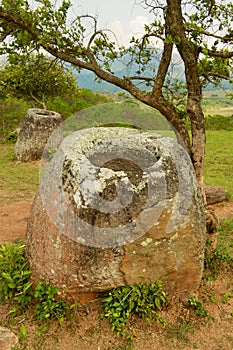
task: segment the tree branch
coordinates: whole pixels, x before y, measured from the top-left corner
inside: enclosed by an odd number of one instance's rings
[[[129,76],[125,77],[126,79],[131,80],[143,80],[148,82],[153,81],[154,83],[155,79],[155,78],[146,77],[136,76]]]
[[[11,14],[5,13],[0,12],[0,17],[9,23],[13,23],[17,25],[19,27],[25,30],[33,36],[38,41],[39,41],[39,37],[37,32],[32,29],[32,27],[30,26],[25,22],[21,20],[16,17],[9,15]]]
[[[159,90],[161,92],[167,73],[169,66],[171,62],[173,48],[173,44],[169,44],[171,43],[167,44],[164,44],[164,48],[161,59],[159,65],[157,74],[152,92],[152,94],[153,96],[157,94]]]
[[[224,75],[225,74],[215,73],[210,72],[206,72],[201,75],[209,81],[209,82],[213,83],[213,82],[210,78],[210,77],[214,77],[230,81],[232,78],[232,77]]]
[[[201,30],[201,34],[205,34],[204,35],[212,37],[218,39],[222,40],[226,42],[229,41],[229,42],[233,41],[233,37],[231,36],[232,37],[228,36],[223,36],[217,35],[213,33],[208,32],[204,30]],[[192,32],[192,30],[188,30],[188,32]]]
[[[233,56],[233,52],[231,51],[216,51],[208,49],[208,55],[212,57],[230,58],[232,58]],[[200,48],[200,52],[204,53],[206,50],[205,48],[201,47]]]
[[[47,108],[46,104],[45,104],[44,100],[42,101],[38,100],[33,94],[31,90],[30,93],[31,98],[42,106],[43,107],[41,108],[46,110]]]

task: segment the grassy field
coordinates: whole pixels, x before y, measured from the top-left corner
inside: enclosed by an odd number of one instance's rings
[[[232,116],[233,114],[233,100],[228,96],[227,96],[225,91],[223,90],[211,90],[207,91],[203,91],[203,100],[202,104],[205,115],[216,115],[216,114],[224,116]]]
[[[37,190],[39,183],[39,162],[21,162],[14,160],[14,145],[6,144],[0,144],[0,203],[9,203],[14,201],[18,201],[24,199],[31,199],[34,195]]]
[[[13,153],[14,149],[14,145],[0,144],[0,203],[11,202],[24,199],[31,199],[38,188],[39,182],[39,162],[23,162],[15,161]],[[233,196],[233,131],[217,130],[207,130],[207,137],[205,167],[204,171],[205,175],[205,183],[208,185],[215,185],[223,187]]]
[[[233,131],[217,130],[207,130],[206,152],[205,165],[204,171],[205,177],[205,183],[208,185],[214,185],[218,186],[223,187],[229,192],[229,194],[233,195]]]

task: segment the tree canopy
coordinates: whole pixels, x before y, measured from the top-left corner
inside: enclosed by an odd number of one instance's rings
[[[69,70],[63,66],[56,60],[51,57],[45,56],[42,54],[23,55],[23,56],[16,54],[12,54],[8,56],[8,61],[0,69],[0,79],[1,83],[0,90],[0,97],[3,98],[10,96],[19,98],[23,98],[26,100],[34,100],[45,108],[47,103],[51,101],[58,96],[64,96],[73,93],[79,89],[75,78]]]
[[[140,37],[132,37],[129,47],[118,47],[117,39],[111,31],[99,28],[96,18],[90,14],[86,15],[81,14],[73,18],[69,16],[69,11],[72,5],[70,0],[63,0],[59,6],[55,6],[50,0],[40,0],[37,7],[32,8],[27,0],[3,0],[0,9],[0,26],[1,54],[16,52],[25,54],[41,48],[53,56],[76,67],[94,72],[97,77],[113,84],[127,91],[137,99],[161,112],[179,133],[192,159],[197,177],[201,185],[203,181],[203,167],[205,139],[205,124],[203,112],[201,107],[202,87],[209,82],[219,84],[222,79],[232,80],[233,54],[232,41],[233,37],[232,24],[233,2],[229,1],[207,0],[149,0],[139,1],[142,11],[150,11],[154,16],[153,22],[149,25],[145,25],[145,33]],[[180,90],[179,84],[172,74],[173,55],[177,51],[184,66],[185,82],[184,90],[185,103],[178,103],[175,93]],[[114,62],[121,60],[126,55],[130,57],[128,68],[132,62],[137,65],[137,69],[122,77],[117,75],[114,71]],[[189,119],[191,126],[191,138],[189,134],[183,116]],[[148,87],[140,85],[143,81]]]

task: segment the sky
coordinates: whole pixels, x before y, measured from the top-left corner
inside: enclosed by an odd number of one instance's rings
[[[73,5],[69,12],[72,19],[73,19],[78,15],[90,14],[98,18],[99,29],[109,29],[113,31],[118,39],[118,45],[128,45],[133,35],[140,38],[144,32],[144,25],[150,23],[155,17],[139,3],[143,0],[71,0]],[[39,0],[28,0],[33,9],[39,5]],[[57,9],[63,0],[51,0],[51,1]]]
[[[132,36],[132,34],[139,35],[143,33],[144,24],[148,24],[153,17],[142,6],[138,4],[140,0],[97,0],[99,1],[91,0],[73,0],[73,7],[75,12],[79,14],[86,14],[86,13],[98,16],[98,21],[101,27],[111,29],[116,35],[119,39],[119,45],[127,44]]]

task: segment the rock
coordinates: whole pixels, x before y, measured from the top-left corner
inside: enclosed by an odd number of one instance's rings
[[[48,140],[54,129],[56,129],[58,133],[57,137],[58,141],[56,142],[60,143],[62,139],[62,132],[57,127],[62,121],[62,117],[58,113],[41,109],[29,109],[26,114],[15,146],[15,158],[21,161],[36,160],[41,159],[45,146]]]
[[[205,186],[204,191],[205,189],[206,199],[207,205],[214,204],[219,202],[226,201],[227,199],[227,193],[225,189],[223,188],[218,187],[214,186]]]
[[[11,350],[12,348],[13,347],[18,344],[18,337],[12,332],[7,328],[3,327],[0,327],[0,349],[3,350]]]
[[[85,299],[85,293],[99,293],[120,286],[137,282],[151,282],[161,278],[170,295],[180,294],[187,290],[194,291],[199,287],[202,276],[206,236],[204,208],[200,191],[189,157],[182,147],[174,140],[155,134],[135,129],[102,127],[78,131],[65,139],[47,167],[37,195],[33,203],[26,234],[26,253],[32,273],[32,280],[34,284],[41,278],[59,288],[62,296],[73,301]]]

